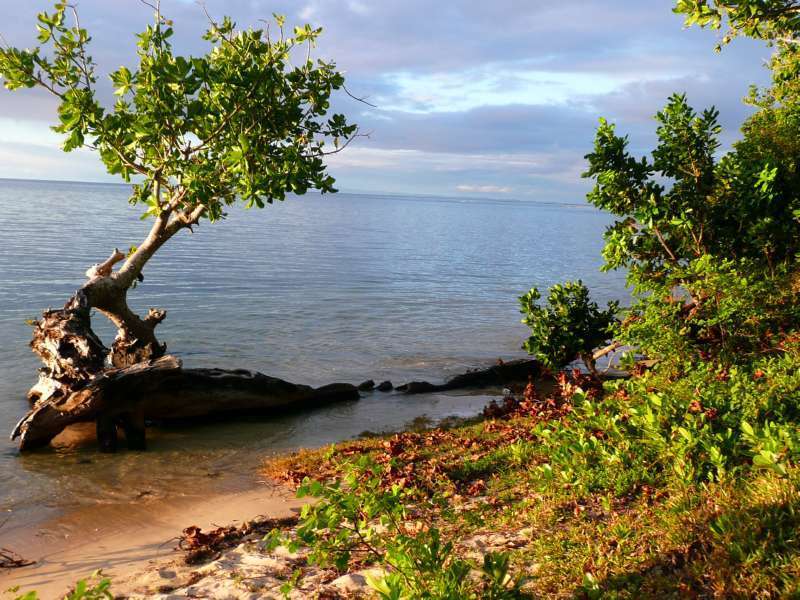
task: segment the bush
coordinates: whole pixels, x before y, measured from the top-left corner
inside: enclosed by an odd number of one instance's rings
[[[618,303],[610,302],[605,310],[601,310],[596,303],[590,300],[589,292],[585,285],[580,281],[555,285],[549,289],[546,307],[538,304],[541,296],[537,288],[533,288],[527,293],[519,298],[522,313],[526,316],[522,322],[530,328],[532,334],[522,347],[536,357],[547,367],[551,369],[559,368],[579,358],[583,360],[587,367],[592,373],[596,372],[593,351],[609,339],[617,322]]]

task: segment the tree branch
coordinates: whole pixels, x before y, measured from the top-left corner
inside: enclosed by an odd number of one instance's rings
[[[170,237],[179,231],[184,228],[190,228],[199,221],[199,220],[207,209],[202,203],[189,210],[180,211],[175,213],[166,228],[166,235]]]
[[[377,105],[372,104],[366,100],[366,97],[358,97],[354,95],[350,92],[346,86],[342,85],[342,88],[349,97],[357,101],[367,105],[374,108],[378,108]]]
[[[99,277],[105,277],[111,275],[114,265],[123,260],[125,256],[119,249],[115,248],[111,255],[104,262],[92,266],[86,273],[87,278],[92,279]]]
[[[677,262],[677,258],[669,247],[666,243],[661,233],[657,227],[652,227],[652,230],[655,234],[660,243],[664,249],[668,254],[673,262]]]
[[[168,207],[158,215],[148,235],[134,253],[130,255],[123,266],[114,277],[118,284],[122,285],[126,289],[132,285],[135,278],[140,274],[142,269],[147,262],[153,255],[172,235],[168,230],[167,226],[171,212]]]

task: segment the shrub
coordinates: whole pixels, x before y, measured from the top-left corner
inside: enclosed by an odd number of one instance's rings
[[[617,322],[618,303],[610,302],[605,310],[601,310],[595,302],[591,301],[587,287],[580,281],[554,285],[549,291],[546,306],[540,306],[539,301],[541,296],[537,288],[533,288],[527,293],[519,298],[522,313],[526,316],[522,322],[530,328],[531,335],[522,347],[536,357],[547,367],[553,369],[559,368],[580,357],[592,373],[596,372],[593,350],[609,339]]]

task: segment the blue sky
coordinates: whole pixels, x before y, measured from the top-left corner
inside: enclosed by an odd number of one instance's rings
[[[652,147],[654,126],[651,118],[672,91],[686,92],[697,109],[713,104],[720,108],[725,141],[730,144],[749,110],[740,102],[751,83],[766,84],[769,49],[750,40],[738,40],[720,54],[714,53],[715,32],[684,29],[669,0],[575,0],[567,3],[536,0],[372,0],[206,0],[206,8],[215,18],[227,13],[242,26],[256,25],[274,12],[285,14],[290,25],[308,23],[326,28],[317,55],[337,61],[353,94],[368,97],[376,109],[340,96],[335,106],[371,134],[329,160],[341,191],[411,193],[469,197],[481,196],[581,203],[589,183],[580,178],[600,115],[617,122],[620,130],[631,134],[633,148],[642,154]],[[48,130],[55,117],[56,102],[40,91],[1,91],[0,96],[0,177],[102,181],[114,181],[90,152],[61,153],[58,136]],[[152,11],[137,0],[79,0],[82,23],[93,34],[92,52],[102,71],[133,63],[134,34],[150,22]],[[176,22],[176,51],[198,55],[206,47],[200,38],[207,18],[195,1],[162,0],[162,12]],[[0,11],[0,30],[11,44],[27,47],[35,42],[35,14],[51,4],[37,0],[6,4]]]

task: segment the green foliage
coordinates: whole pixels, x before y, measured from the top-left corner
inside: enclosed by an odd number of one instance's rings
[[[798,224],[796,213],[800,206],[796,187],[797,155],[768,154],[759,139],[746,138],[719,162],[715,160],[720,130],[716,110],[710,109],[699,115],[689,106],[684,95],[673,95],[665,109],[657,114],[659,143],[650,158],[635,159],[627,153],[628,139],[616,135],[614,126],[603,120],[597,133],[594,152],[588,155],[589,168],[584,176],[596,180],[588,199],[592,204],[622,218],[608,229],[603,253],[607,269],[627,268],[635,290],[646,290],[651,282],[683,285],[689,280],[685,266],[705,255],[754,261],[753,268],[772,270],[776,264],[795,257],[800,249],[800,240],[795,236]],[[783,128],[795,123],[780,122],[774,125]]]
[[[79,580],[75,585],[72,591],[63,597],[63,600],[111,600],[115,597],[110,590],[111,586],[110,579],[103,577],[101,571],[96,571],[89,579]],[[39,600],[39,596],[37,592],[31,591],[15,598],[14,600]],[[16,592],[18,589],[12,589],[11,592]]]
[[[727,25],[728,29],[722,43],[728,43],[736,36],[742,34],[753,38],[771,41],[780,41],[794,36],[800,29],[800,7],[795,0],[678,0],[673,12],[685,15],[685,22],[687,26],[697,25],[719,30]]]
[[[684,95],[673,95],[664,110],[656,114],[658,144],[649,157],[635,158],[628,153],[628,138],[618,136],[613,125],[602,119],[585,176],[596,182],[588,201],[619,218],[605,233],[604,269],[625,269],[637,300],[622,328],[620,339],[661,360],[687,353],[725,361],[744,361],[757,353],[775,351],[776,342],[795,326],[799,314],[795,291],[800,251],[800,116],[795,84],[784,82],[765,92],[754,92],[752,99],[760,108],[743,126],[743,138],[720,157],[718,114],[713,107],[698,115],[689,105]],[[689,15],[687,23],[718,27],[726,18],[734,31],[775,41],[775,36],[796,32],[797,9],[785,11],[786,2],[688,2],[679,2],[676,10]],[[795,51],[795,43],[784,42],[777,59]],[[786,75],[773,66],[776,81]]]
[[[109,172],[129,181],[134,175],[139,178],[130,201],[146,206],[145,216],[155,217],[170,212],[190,225],[202,216],[213,221],[224,216],[224,208],[239,199],[251,207],[284,199],[287,193],[302,194],[312,188],[333,193],[333,178],[326,174],[323,157],[345,145],[357,132],[340,113],[328,115],[331,94],[345,84],[334,63],[311,59],[310,52],[322,30],[296,26],[292,36],[284,32],[284,19],[276,16],[277,28],[237,30],[232,20],[212,21],[204,37],[210,46],[208,53],[198,57],[175,55],[171,43],[173,24],[157,12],[154,23],[137,36],[138,63],[134,68],[122,67],[110,74],[117,99],[112,107],[102,106],[98,98],[96,65],[89,54],[90,36],[80,25],[76,11],[65,2],[57,2],[52,13],[42,12],[38,17],[39,45],[29,50],[6,48],[0,50],[0,75],[8,89],[44,87],[59,99],[57,132],[64,134],[64,151],[87,147],[97,151]]]
[[[379,473],[379,467],[366,456],[356,461],[340,463],[341,479],[326,483],[306,479],[298,490],[298,496],[316,498],[315,503],[304,505],[295,538],[286,542],[292,551],[302,544],[310,548],[309,561],[324,566],[331,566],[342,572],[356,556],[361,563],[373,563],[385,571],[382,577],[369,577],[368,582],[381,599],[388,600],[466,600],[470,599],[511,600],[524,597],[520,590],[525,581],[511,576],[508,555],[493,553],[486,554],[477,579],[469,577],[474,566],[455,555],[453,542],[444,540],[438,528],[421,525],[414,528],[408,511],[414,491],[395,483],[387,490]],[[274,532],[265,539],[268,547],[274,547],[285,541],[279,533]]]
[[[538,289],[534,288],[519,298],[522,313],[526,316],[522,322],[530,328],[532,334],[522,347],[536,357],[546,366],[552,369],[559,368],[578,358],[582,359],[590,370],[596,370],[592,354],[593,350],[611,337],[613,328],[617,322],[618,303],[610,302],[605,310],[601,310],[596,303],[590,300],[589,291],[581,281],[555,285],[549,289],[546,307],[538,303],[541,297]]]

